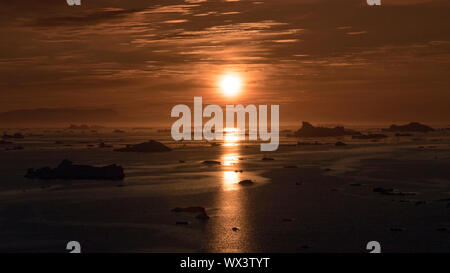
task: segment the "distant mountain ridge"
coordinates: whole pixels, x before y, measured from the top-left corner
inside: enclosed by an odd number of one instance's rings
[[[39,108],[37,109],[23,109],[4,112],[0,113],[0,123],[3,124],[20,123],[18,124],[31,123],[50,124],[54,123],[85,122],[115,122],[119,117],[118,113],[111,109],[82,109],[60,108]]]

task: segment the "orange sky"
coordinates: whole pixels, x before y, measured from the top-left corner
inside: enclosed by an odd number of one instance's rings
[[[368,7],[365,0],[265,0],[239,1],[187,0],[183,1],[163,0],[82,0],[82,7],[68,7],[65,0],[22,1],[2,1],[0,7],[0,111],[40,108],[104,108],[116,110],[123,118],[151,123],[170,121],[170,110],[176,104],[192,102],[194,96],[203,96],[204,103],[280,104],[280,117],[282,122],[298,122],[308,120],[316,122],[365,123],[388,123],[400,121],[450,122],[450,1],[416,0],[382,0],[382,7]],[[223,96],[217,85],[221,75],[232,72],[242,76],[243,86],[240,95],[233,98]]]

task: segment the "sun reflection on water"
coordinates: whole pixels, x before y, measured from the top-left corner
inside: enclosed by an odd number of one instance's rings
[[[237,130],[230,129],[226,129],[227,136],[225,138],[224,144],[221,148],[221,186],[219,192],[216,196],[216,200],[215,207],[220,208],[214,222],[212,229],[212,235],[209,241],[209,251],[214,252],[245,252],[251,250],[253,240],[247,230],[251,230],[251,223],[248,221],[249,217],[249,205],[245,196],[249,193],[238,182],[248,176],[246,172],[242,173],[241,168],[242,168],[240,158],[242,157],[241,150],[242,146],[237,144],[238,141]],[[232,227],[237,227],[243,230],[234,231]]]
[[[238,144],[239,139],[238,136],[238,130],[235,128],[226,128],[223,130],[224,134],[224,146],[230,147],[231,146],[237,146]]]
[[[232,166],[238,163],[239,162],[239,158],[238,154],[232,153],[228,154],[224,154],[222,158],[223,164],[223,166]]]
[[[223,190],[228,191],[232,190],[236,190],[238,189],[239,175],[240,174],[234,171],[224,171],[223,174]]]

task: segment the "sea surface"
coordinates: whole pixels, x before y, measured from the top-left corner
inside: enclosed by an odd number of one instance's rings
[[[24,139],[6,139],[14,145],[0,145],[0,225],[0,250],[18,252],[65,252],[65,241],[79,240],[88,252],[250,252],[267,251],[290,252],[305,251],[315,246],[317,251],[353,251],[361,249],[357,241],[348,244],[332,243],[330,231],[320,229],[325,225],[335,226],[335,234],[345,234],[358,226],[357,221],[370,210],[374,210],[375,219],[389,219],[382,209],[376,209],[381,197],[373,195],[372,183],[389,183],[389,187],[405,181],[412,190],[423,191],[421,198],[429,198],[428,202],[450,195],[448,171],[450,143],[448,130],[425,134],[417,133],[407,137],[397,137],[392,134],[381,140],[355,140],[350,137],[302,139],[287,136],[293,132],[282,131],[279,151],[262,153],[258,142],[239,141],[234,133],[228,133],[223,140],[214,143],[189,141],[178,142],[172,141],[169,130],[121,128],[119,133],[113,127],[93,130],[44,129],[5,129],[9,134],[19,132],[24,135]],[[99,181],[49,180],[25,179],[27,168],[56,167],[64,158],[78,164],[100,166],[116,164],[124,168],[126,176],[123,181]],[[126,145],[144,142],[151,139],[159,141],[172,148],[173,152],[159,153],[126,153],[113,151]],[[205,208],[210,220],[201,220],[188,213],[173,213],[172,208],[200,206]],[[361,237],[370,232],[371,220],[361,222]],[[369,198],[367,212],[356,209],[367,194]],[[440,219],[448,216],[448,209],[433,220],[437,226],[444,225]],[[415,214],[408,210],[406,215],[411,213],[412,225],[421,226]],[[249,188],[238,183],[248,178],[255,183]],[[363,132],[380,133],[377,128],[357,128]],[[219,161],[221,165],[213,166],[201,164],[207,160]],[[447,244],[424,250],[450,250]],[[389,235],[389,224],[379,220],[375,225],[383,225]],[[398,250],[409,251],[406,238]],[[327,204],[334,198],[342,198],[339,204]],[[358,210],[352,213],[354,220],[347,214],[349,207]],[[328,215],[336,206],[342,209],[336,214]],[[337,141],[347,143],[344,147],[334,146]],[[20,145],[23,150],[6,150]],[[98,146],[102,142],[111,147],[103,148]],[[328,209],[317,206],[326,202]],[[317,142],[321,145],[304,145]],[[388,208],[394,204],[389,199]]]

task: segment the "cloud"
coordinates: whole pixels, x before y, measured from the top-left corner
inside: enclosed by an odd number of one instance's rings
[[[335,118],[334,110],[341,109],[346,117],[356,114],[349,110],[352,102],[378,101],[380,96],[391,98],[393,104],[403,97],[408,97],[408,106],[417,105],[429,92],[441,96],[440,100],[429,100],[439,106],[450,96],[443,93],[450,85],[446,72],[450,64],[450,26],[444,23],[450,10],[448,1],[428,0],[382,1],[383,5],[375,9],[364,4],[365,1],[299,0],[258,1],[170,0],[91,1],[78,9],[70,8],[62,1],[37,1],[26,0],[5,2],[8,12],[0,11],[0,34],[7,39],[0,46],[0,87],[7,92],[0,92],[1,107],[8,111],[15,107],[32,108],[34,104],[47,106],[80,104],[84,105],[107,104],[126,111],[142,112],[146,103],[156,104],[155,111],[163,111],[172,102],[189,100],[195,93],[222,103],[216,91],[216,78],[227,71],[236,71],[242,74],[246,81],[243,101],[269,101],[295,105],[307,101],[312,104],[296,110],[298,115],[315,112],[317,116]],[[317,113],[323,105],[327,110]],[[406,106],[398,106],[406,113]]]

